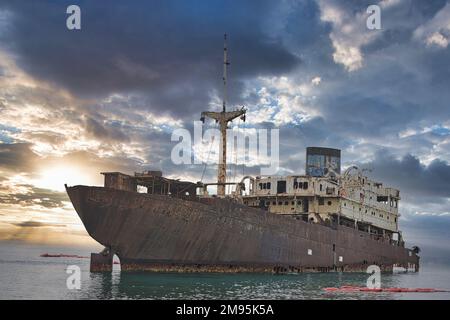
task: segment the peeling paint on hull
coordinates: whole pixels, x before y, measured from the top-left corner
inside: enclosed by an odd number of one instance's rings
[[[419,257],[410,250],[393,245],[388,242],[371,238],[369,234],[350,228],[341,226],[337,229],[270,213],[225,200],[212,198],[201,201],[190,201],[164,196],[137,193],[100,187],[75,186],[67,188],[68,194],[88,233],[101,244],[110,248],[120,258],[122,271],[135,270],[186,272],[323,272],[332,271],[365,272],[368,265],[375,264],[380,266],[383,271],[392,271],[392,265],[404,266],[413,265],[417,271],[419,266]]]

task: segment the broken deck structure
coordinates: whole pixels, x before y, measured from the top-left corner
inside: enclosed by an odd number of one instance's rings
[[[196,196],[196,188],[200,186],[199,184],[187,181],[181,181],[177,179],[170,179],[162,176],[162,171],[146,171],[141,173],[135,173],[134,176],[125,174],[120,172],[103,172],[100,174],[104,175],[104,187],[109,188],[134,192],[138,192],[138,187],[143,187],[147,189],[146,193],[153,194],[168,195],[179,198],[187,198],[194,199]]]

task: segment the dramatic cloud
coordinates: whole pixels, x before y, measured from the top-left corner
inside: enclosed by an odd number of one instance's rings
[[[363,34],[360,30],[364,30],[364,16],[360,14],[356,15],[350,14],[348,10],[343,10],[331,1],[320,1],[321,13],[321,19],[332,24],[333,30],[330,34],[334,49],[333,58],[336,63],[339,63],[344,65],[348,71],[355,71],[362,67],[363,57],[360,47],[370,42],[374,34],[367,30]]]
[[[443,48],[446,48],[448,45],[450,37],[450,4],[447,3],[433,18],[417,28],[414,33],[415,38],[419,39],[423,41],[429,46],[435,46]]]
[[[430,164],[426,165],[420,162],[420,160],[412,155],[407,155],[400,159],[391,156],[385,152],[378,152],[374,161],[369,165],[377,171],[377,176],[382,181],[387,181],[387,183],[395,184],[398,188],[402,190],[412,198],[425,197],[450,198],[450,164],[435,158]]]
[[[34,221],[24,221],[26,222],[16,223],[12,224],[18,227],[28,227],[33,228],[38,227],[55,226],[64,226],[66,225],[56,224],[48,224],[40,222]]]
[[[31,168],[37,156],[32,152],[30,148],[31,144],[27,143],[19,143],[17,144],[0,144],[0,169],[5,169],[15,171],[29,171]]]
[[[273,75],[289,71],[299,63],[299,58],[285,49],[277,38],[269,34],[261,27],[277,18],[268,16],[276,4],[271,1],[247,1],[240,3],[216,0],[193,5],[184,1],[159,1],[151,3],[139,1],[131,5],[113,3],[105,10],[104,5],[96,2],[84,2],[82,6],[83,23],[81,32],[69,32],[65,27],[65,7],[73,2],[63,1],[32,6],[22,2],[7,2],[2,10],[9,12],[5,22],[10,26],[0,37],[16,55],[18,64],[27,72],[38,78],[64,88],[77,95],[95,97],[106,96],[111,93],[132,92],[139,93],[146,102],[145,108],[161,113],[169,112],[179,115],[189,115],[207,106],[212,91],[221,89],[222,36],[225,31],[230,35],[230,58],[233,68],[230,74],[235,80],[231,91],[231,100],[239,94],[239,80],[259,75]],[[37,43],[34,39],[45,41]]]
[[[4,204],[18,204],[23,207],[34,206],[41,206],[47,208],[53,208],[64,207],[69,200],[67,194],[64,192],[56,192],[52,190],[37,188],[31,185],[26,185],[16,184],[12,186],[4,186],[0,185],[0,202]]]

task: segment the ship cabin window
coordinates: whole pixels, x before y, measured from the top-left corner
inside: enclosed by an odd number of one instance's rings
[[[390,219],[388,215],[387,217],[388,221]]]
[[[346,206],[346,202],[344,202],[344,206]]]
[[[278,181],[277,184],[277,193],[286,193],[286,181],[284,180],[280,181]]]
[[[394,221],[397,222],[397,218],[394,218]]]
[[[319,203],[319,205],[324,205],[324,198],[319,197],[318,201]]]
[[[301,205],[301,201],[299,201],[301,200],[297,201],[297,205]]]
[[[266,206],[269,206],[270,205],[270,201],[266,201]]]
[[[377,202],[382,202],[386,204],[387,204],[388,200],[388,197],[386,196],[377,196]]]
[[[282,201],[280,201],[279,200],[278,205],[282,205]]]
[[[307,182],[303,182],[295,180],[294,181],[293,185],[294,189],[307,189]]]
[[[284,205],[288,205],[289,203],[290,202],[286,201],[285,200]]]
[[[328,206],[331,206],[332,204],[332,202],[330,201],[328,201]]]
[[[295,201],[292,201],[291,204],[294,205],[295,205]]]
[[[269,189],[269,191],[271,187],[271,183],[269,182],[265,183],[259,183],[259,186],[260,190],[265,190]]]
[[[276,201],[274,201],[273,200],[272,205],[276,205]]]
[[[323,188],[321,183],[320,186],[320,191],[322,191],[322,187]]]

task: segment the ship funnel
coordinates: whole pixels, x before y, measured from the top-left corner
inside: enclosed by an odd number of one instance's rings
[[[341,170],[341,150],[337,149],[320,147],[307,147],[306,152],[306,174],[310,176],[319,177],[326,176],[331,173],[340,174]]]

